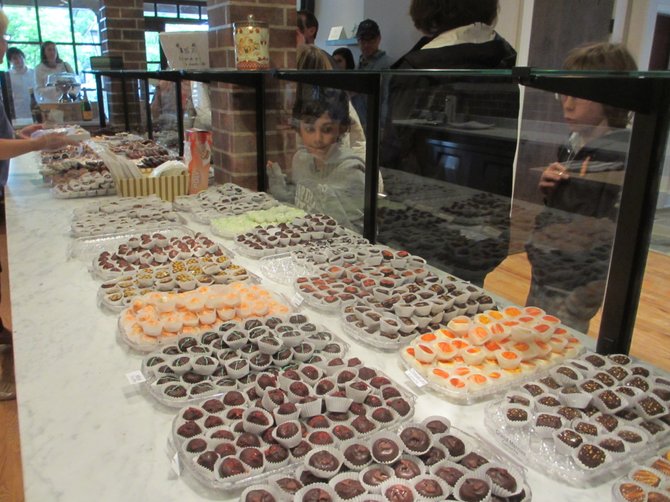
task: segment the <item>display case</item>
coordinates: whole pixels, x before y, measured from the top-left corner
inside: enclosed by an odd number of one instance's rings
[[[302,146],[296,111],[301,101],[340,92],[364,100],[365,145],[353,154],[364,162],[350,181],[311,180],[320,190],[331,191],[336,205],[323,204],[329,197],[314,197],[310,207],[347,219],[350,226],[370,240],[402,247],[427,258],[430,264],[479,285],[490,286],[494,292],[523,305],[527,298],[564,317],[579,331],[588,331],[589,321],[603,304],[601,328],[591,327],[591,332],[599,332],[599,351],[608,352],[628,351],[649,240],[667,132],[668,79],[664,73],[566,72],[519,68],[493,71],[404,71],[358,72],[327,71],[215,72],[145,74],[141,72],[97,72],[97,76],[127,79],[165,78],[171,81],[225,82],[252,89],[255,97],[256,176],[258,189],[272,189],[268,161],[280,160],[277,173],[291,181],[291,165]],[[562,119],[559,94],[602,103],[607,109],[618,108],[630,120],[608,127],[605,144],[579,157],[570,151],[576,127]],[[561,160],[563,180],[557,198],[538,187],[544,169]],[[527,272],[512,288],[496,284],[496,271],[518,258]],[[283,194],[287,202],[295,202],[293,190]],[[268,145],[266,138],[283,138]]]

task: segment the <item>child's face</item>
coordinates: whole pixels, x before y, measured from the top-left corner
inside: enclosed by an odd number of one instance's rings
[[[590,129],[603,123],[607,123],[607,118],[602,104],[584,99],[567,96],[561,96],[564,119],[572,131],[582,133]]]
[[[308,152],[315,156],[322,158],[328,151],[332,145],[338,141],[341,131],[339,121],[334,121],[326,112],[314,122],[310,122],[303,120],[300,121],[300,128],[299,132],[304,145]]]

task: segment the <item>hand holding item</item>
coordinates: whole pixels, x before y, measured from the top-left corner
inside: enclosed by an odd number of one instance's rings
[[[36,142],[37,149],[42,150],[56,150],[69,145],[75,145],[80,143],[80,140],[73,139],[67,136],[66,133],[48,133],[32,139]]]
[[[546,168],[542,174],[539,184],[539,189],[546,195],[555,189],[560,182],[570,179],[570,176],[565,166],[560,163],[556,162]]]
[[[38,131],[43,129],[43,124],[33,124],[26,126],[17,131],[17,137],[21,139],[30,139],[32,134]]]

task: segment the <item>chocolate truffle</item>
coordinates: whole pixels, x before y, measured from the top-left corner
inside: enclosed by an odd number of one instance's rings
[[[370,394],[371,395],[366,396],[365,401],[364,399],[364,404],[371,407],[380,407],[383,403],[381,399],[378,396]]]
[[[186,420],[191,421],[197,420],[203,417],[204,416],[203,412],[199,409],[197,408],[189,407],[182,413],[182,417]]]
[[[428,452],[420,456],[420,457],[426,466],[431,466],[437,463],[446,458],[445,452],[440,448],[432,446],[428,451]]]
[[[187,443],[186,450],[192,453],[201,453],[207,449],[207,444],[205,440],[201,438],[193,438]]]
[[[218,427],[224,424],[224,423],[223,419],[218,416],[214,415],[209,415],[211,416],[208,416],[204,423],[205,427],[209,429],[211,428]]]
[[[483,465],[489,462],[487,459],[475,452],[471,452],[461,459],[459,463],[464,466],[470,469],[470,470],[474,470]]]
[[[255,410],[246,415],[246,420],[251,423],[263,426],[269,426],[270,422],[267,415],[263,412],[259,410]]]
[[[517,482],[514,476],[511,475],[506,469],[499,467],[493,467],[486,470],[487,476],[491,479],[493,483],[507,491],[512,493],[516,492],[517,488]]]
[[[558,429],[562,426],[562,422],[559,416],[552,415],[544,413],[540,413],[537,417],[535,422],[536,426],[542,427],[546,427],[554,429]]]
[[[196,462],[201,466],[213,471],[214,466],[219,457],[215,452],[211,451],[206,451],[198,457]]]
[[[201,433],[202,430],[198,424],[193,421],[188,421],[183,424],[177,429],[177,434],[183,437],[187,438],[191,438]]]
[[[430,430],[434,434],[439,434],[444,433],[448,431],[448,425],[444,422],[438,419],[434,419],[436,420],[432,420],[425,424],[426,428]]]
[[[323,431],[314,431],[308,436],[307,440],[315,445],[326,445],[333,444],[334,442],[333,438],[329,432]]]
[[[314,488],[309,490],[303,495],[302,500],[304,502],[331,502],[332,498],[330,494],[326,491],[318,488]]]
[[[462,471],[455,467],[444,466],[439,468],[438,468],[435,474],[442,479],[448,484],[452,487],[454,487],[456,483],[464,474]]]
[[[228,442],[224,442],[217,445],[213,450],[222,458],[235,455],[237,450],[234,444]]]
[[[326,471],[334,471],[340,468],[340,464],[337,458],[331,453],[327,451],[319,451],[311,455],[309,459],[309,465],[319,470]]]
[[[263,466],[264,462],[264,458],[262,452],[257,448],[250,447],[242,450],[239,455],[239,459],[246,464],[252,468],[259,468]]]
[[[330,424],[329,420],[323,415],[317,415],[312,417],[307,421],[307,425],[312,428],[316,429],[323,428],[329,428]]]
[[[466,478],[462,483],[459,490],[459,498],[465,502],[478,502],[484,499],[490,491],[489,485],[483,480],[475,478]]]
[[[566,429],[557,434],[556,438],[570,447],[575,448],[582,444],[583,440],[580,434],[570,429]]]
[[[285,492],[289,493],[294,494],[301,489],[303,485],[297,479],[286,477],[287,478],[282,478],[275,481],[278,487]]]
[[[220,429],[211,433],[210,437],[213,439],[225,439],[230,441],[234,441],[235,439],[235,435],[230,431],[226,429]]]
[[[598,445],[605,450],[618,453],[622,453],[625,452],[625,447],[624,442],[620,439],[611,438],[607,438],[600,441]]]
[[[405,485],[397,484],[393,484],[385,489],[384,494],[387,499],[391,502],[410,502],[414,501],[414,496],[411,489]]]
[[[375,425],[369,420],[364,416],[359,416],[351,422],[351,426],[357,431],[362,434],[368,433],[375,429]]]
[[[358,443],[356,443],[348,446],[344,451],[344,456],[347,461],[351,464],[355,466],[361,466],[366,464],[371,461],[371,455],[370,451],[366,445]]]
[[[386,463],[391,462],[396,459],[400,453],[399,445],[394,440],[387,438],[380,438],[375,440],[372,446],[372,453],[374,458],[381,463]]]
[[[385,424],[393,421],[393,415],[388,408],[382,407],[378,407],[371,413],[371,418],[377,421]]]
[[[580,448],[576,456],[583,465],[589,468],[595,468],[603,464],[606,460],[606,453],[598,446],[591,444],[583,444]]]
[[[243,408],[235,407],[236,408],[232,408],[226,412],[226,418],[232,421],[236,421],[241,420],[243,416],[244,410]]]
[[[346,499],[350,499],[363,494],[367,491],[365,489],[362,485],[358,480],[352,479],[345,479],[335,484],[334,488],[336,492],[341,498]]]
[[[243,502],[275,502],[276,500],[274,496],[268,491],[263,489],[256,489],[248,491]]]
[[[164,393],[168,396],[174,398],[181,398],[186,397],[187,391],[185,387],[181,385],[169,385],[164,389]]]
[[[396,476],[397,477],[403,479],[410,479],[415,477],[421,474],[421,470],[416,462],[407,458],[403,458],[394,463],[392,467]]]
[[[433,479],[423,479],[416,484],[415,488],[420,495],[429,498],[434,499],[443,495],[443,491],[439,483]]]
[[[312,450],[312,446],[306,441],[301,441],[298,445],[290,449],[292,455],[296,458],[300,458],[305,456],[308,452]]]
[[[387,472],[381,468],[377,467],[373,467],[366,471],[362,478],[364,483],[370,486],[377,486],[390,478]]]
[[[271,463],[277,463],[282,462],[287,459],[289,454],[287,450],[283,447],[277,444],[273,444],[268,447],[264,452],[265,459]]]
[[[425,452],[428,448],[430,444],[430,439],[425,431],[417,427],[406,427],[400,434],[400,438],[409,450],[415,452]]]
[[[242,474],[245,472],[244,466],[240,460],[234,457],[226,457],[221,463],[218,470],[221,477],[225,478]]]
[[[239,406],[245,404],[245,399],[242,393],[238,391],[230,391],[225,394],[223,400],[223,404],[230,406]]]
[[[403,398],[394,398],[394,399],[387,401],[386,404],[395,410],[399,415],[403,417],[409,414],[411,407],[409,403]]]
[[[289,422],[285,422],[276,427],[276,433],[277,436],[284,439],[293,437],[299,431],[298,427],[295,423]]]
[[[354,433],[352,429],[347,426],[341,425],[337,425],[332,430],[333,434],[341,441],[343,441],[354,438]]]
[[[243,432],[245,433],[240,434],[236,441],[236,445],[241,448],[254,447],[260,447],[260,439],[255,435],[251,433]]]
[[[221,401],[217,399],[210,399],[205,401],[202,406],[207,412],[212,414],[221,412],[226,408]]]
[[[452,457],[457,457],[461,456],[465,454],[465,445],[461,439],[455,436],[451,435],[447,435],[442,437],[439,441],[442,445],[446,447]]]

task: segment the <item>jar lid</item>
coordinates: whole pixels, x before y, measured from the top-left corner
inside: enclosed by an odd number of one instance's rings
[[[234,23],[236,28],[248,26],[251,27],[268,27],[268,23],[264,21],[259,21],[254,18],[253,14],[248,14],[246,21],[239,21]]]

